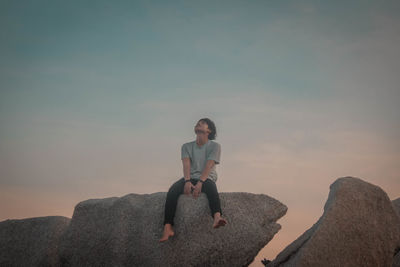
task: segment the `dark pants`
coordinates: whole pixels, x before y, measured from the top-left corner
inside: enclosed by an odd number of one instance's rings
[[[164,226],[167,222],[174,226],[174,219],[178,198],[182,194],[184,193],[185,180],[183,176],[182,178],[177,181],[170,187],[166,198],[165,207]],[[214,217],[215,212],[220,212],[222,216],[219,196],[216,184],[213,180],[207,179],[202,186],[201,192],[204,192],[207,196],[209,204],[211,211],[211,217]],[[198,180],[194,179],[190,179],[191,183],[196,186]],[[193,197],[192,193],[190,196]]]

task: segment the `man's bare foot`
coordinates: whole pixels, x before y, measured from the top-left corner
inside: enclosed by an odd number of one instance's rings
[[[214,215],[214,221],[213,228],[217,228],[221,226],[223,226],[228,223],[227,222],[224,218],[221,217],[220,212],[216,212]]]
[[[167,241],[170,236],[174,236],[174,232],[172,228],[172,225],[168,223],[166,225],[165,223],[163,235],[161,239],[160,238],[159,242]]]

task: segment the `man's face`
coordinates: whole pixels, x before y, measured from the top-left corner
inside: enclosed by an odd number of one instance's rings
[[[207,136],[211,132],[208,128],[208,127],[207,123],[203,122],[204,121],[199,121],[195,126],[195,133],[200,136],[202,135]]]

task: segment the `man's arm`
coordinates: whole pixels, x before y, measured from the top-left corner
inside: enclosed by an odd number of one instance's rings
[[[190,180],[190,171],[191,167],[190,158],[188,157],[182,159],[183,167],[184,179],[186,180]]]
[[[204,169],[200,178],[203,182],[207,179],[212,167],[215,165],[215,161],[213,160],[207,160],[206,165]]]

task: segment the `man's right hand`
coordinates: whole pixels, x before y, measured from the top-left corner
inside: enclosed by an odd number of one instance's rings
[[[184,194],[186,195],[190,195],[191,193],[192,187],[194,187],[192,183],[190,182],[185,182],[184,190]]]

